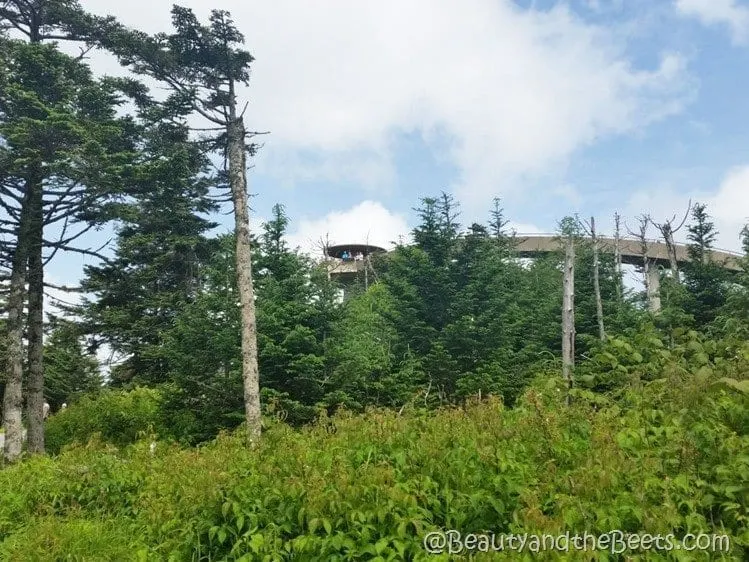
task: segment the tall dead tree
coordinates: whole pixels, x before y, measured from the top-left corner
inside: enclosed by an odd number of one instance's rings
[[[321,251],[322,255],[322,263],[325,267],[328,281],[332,280],[331,279],[331,270],[333,261],[329,254],[329,250],[332,244],[330,240],[329,232],[326,232],[325,234],[319,237],[316,243],[316,247]]]
[[[686,211],[682,220],[677,227],[673,227],[676,220],[676,215],[673,215],[671,219],[658,223],[654,221],[649,216],[648,219],[656,228],[660,233],[666,246],[671,270],[673,278],[676,283],[680,283],[678,260],[676,250],[676,245],[674,240],[674,236],[685,224],[691,210],[692,204],[690,200]]]
[[[594,290],[596,305],[596,311],[599,333],[599,337],[603,342],[606,337],[605,332],[600,284],[599,249],[599,243],[596,231],[595,218],[591,217],[589,226],[592,244],[593,256],[593,272]]]
[[[248,140],[259,133],[247,131],[243,117],[247,106],[239,110],[237,87],[249,84],[250,65],[254,59],[243,47],[244,37],[236,28],[228,11],[212,10],[209,25],[202,25],[192,10],[175,5],[172,9],[173,34],[162,33],[152,36],[126,27],[111,18],[97,19],[89,16],[90,42],[115,54],[123,65],[138,73],[158,80],[170,90],[173,103],[188,104],[196,117],[202,117],[208,125],[199,129],[205,133],[201,143],[206,149],[223,154],[229,195],[226,199],[233,204],[236,244],[236,271],[241,310],[241,348],[245,418],[248,442],[253,444],[259,439],[261,431],[261,417],[254,291],[253,284],[247,184],[247,155],[254,155],[258,147]]]
[[[621,216],[618,212],[614,212],[614,256],[615,262],[616,284],[617,297],[620,302],[623,297],[623,277],[622,266],[621,243]]]
[[[567,234],[565,242],[565,249],[563,285],[562,328],[563,377],[567,385],[568,391],[573,385],[573,375],[575,359],[575,319],[574,308],[575,286],[575,274],[574,267],[575,255],[574,238],[573,234]],[[570,397],[568,393],[567,402],[569,403]]]
[[[647,300],[649,309],[652,313],[657,314],[661,310],[660,291],[660,273],[649,255],[649,245],[647,236],[647,232],[650,221],[649,216],[643,215],[638,218],[639,229],[636,233],[627,228],[630,235],[636,238],[639,242],[642,265],[643,281],[646,291]]]
[[[234,209],[235,223],[237,280],[241,306],[241,347],[243,371],[243,385],[245,416],[249,442],[255,442],[261,436],[261,412],[259,388],[259,371],[257,353],[256,318],[251,260],[251,244],[246,177],[246,155],[245,142],[246,134],[243,119],[236,111],[236,99],[232,82],[227,126],[228,138],[227,150],[229,165],[229,180]]]

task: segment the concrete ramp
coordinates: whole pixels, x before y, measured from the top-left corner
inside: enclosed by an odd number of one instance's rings
[[[521,257],[532,257],[561,250],[561,243],[557,235],[549,234],[516,234],[516,250]],[[639,240],[627,237],[621,239],[620,244],[622,263],[632,265],[642,265],[643,260],[641,244]],[[670,264],[666,244],[657,240],[647,240],[647,256],[654,264],[668,268]],[[716,249],[711,251],[711,260],[727,269],[736,271],[741,269],[740,264],[741,254],[724,250]],[[688,246],[684,244],[676,244],[676,250],[677,260],[680,264],[688,262]],[[615,239],[608,237],[599,237],[601,251],[613,253],[615,245]]]

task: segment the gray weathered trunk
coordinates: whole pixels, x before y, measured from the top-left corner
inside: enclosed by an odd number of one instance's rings
[[[660,285],[660,272],[657,266],[647,269],[645,274],[646,280],[646,287],[649,310],[654,314],[658,314],[661,310]]]
[[[640,228],[637,237],[640,242],[640,249],[642,258],[643,280],[646,292],[648,305],[650,311],[655,314],[659,313],[661,308],[660,295],[660,274],[655,263],[652,262],[648,256],[649,246],[648,248],[647,231],[648,225],[651,221],[646,217],[639,218]]]
[[[569,390],[573,385],[573,378],[575,346],[574,283],[574,263],[575,259],[574,238],[569,235],[566,240],[563,283],[563,301],[562,320],[563,336],[562,343],[563,365],[563,377],[566,382]],[[567,400],[569,404],[569,394]]]
[[[7,305],[8,310],[7,327],[7,363],[5,387],[3,401],[3,418],[2,423],[5,430],[5,437],[3,455],[6,462],[13,462],[21,456],[23,442],[22,410],[23,406],[23,342],[24,320],[23,315],[25,296],[25,290],[29,245],[29,206],[30,190],[28,184],[22,205],[15,250],[12,259],[10,284]]]
[[[680,283],[678,262],[676,252],[676,248],[674,240],[674,234],[670,224],[666,223],[660,229],[667,247],[668,254],[672,276],[676,283]]]
[[[596,312],[599,331],[599,337],[601,340],[605,340],[605,332],[601,293],[599,271],[599,255],[598,238],[596,233],[595,218],[591,216],[591,234],[593,250],[593,263],[594,285],[594,289],[596,305]]]
[[[261,430],[261,417],[257,352],[256,319],[251,262],[251,245],[247,196],[246,169],[245,133],[243,118],[237,115],[233,104],[230,109],[230,117],[228,125],[228,145],[229,179],[233,202],[235,219],[237,283],[241,306],[241,342],[244,400],[248,440],[252,443],[258,440]]]
[[[28,439],[27,448],[30,453],[44,453],[44,402],[43,341],[43,316],[44,280],[42,250],[43,242],[43,196],[41,184],[33,187],[33,194],[30,201],[30,213],[28,273],[28,370],[26,403],[27,407]]]
[[[615,230],[614,237],[614,252],[615,262],[616,282],[617,298],[621,301],[623,294],[623,276],[622,267],[621,244],[621,217],[617,211],[614,215]]]

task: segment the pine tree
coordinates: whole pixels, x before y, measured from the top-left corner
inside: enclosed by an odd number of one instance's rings
[[[258,299],[258,345],[263,387],[273,390],[285,399],[285,407],[290,413],[290,421],[300,421],[311,418],[314,414],[310,407],[323,398],[323,376],[325,369],[324,349],[317,309],[315,303],[312,275],[313,266],[309,258],[289,249],[285,240],[288,218],[282,205],[275,205],[273,209],[273,219],[263,225],[262,241],[254,259],[257,266],[256,283]]]
[[[216,208],[208,197],[214,181],[208,174],[209,163],[197,146],[188,139],[189,131],[178,115],[169,115],[167,108],[149,106],[142,111],[147,121],[142,123],[143,141],[122,201],[108,207],[108,216],[118,222],[115,256],[100,265],[86,267],[82,287],[95,298],[85,300],[80,312],[85,319],[88,333],[95,334],[96,345],[106,343],[124,362],[112,371],[112,384],[121,385],[126,383],[157,384],[166,380],[171,369],[161,351],[162,333],[170,327],[179,310],[196,297],[200,284],[199,271],[214,249],[214,244],[205,238],[205,233],[216,225],[203,216]],[[150,122],[153,112],[157,112],[158,121]],[[161,113],[166,113],[170,120],[163,119]]]
[[[749,338],[749,225],[745,225],[741,232],[741,240],[743,255],[739,262],[740,270],[735,277],[731,279],[732,283],[727,283],[726,292],[726,300],[715,323],[720,332],[728,334],[745,339]]]
[[[5,252],[11,261],[10,290],[8,300],[8,376],[4,392],[5,457],[12,461],[20,455],[23,362],[24,304],[28,302],[27,326],[28,352],[27,406],[29,425],[29,451],[42,452],[44,448],[43,420],[43,317],[44,265],[57,251],[71,251],[87,254],[96,254],[74,243],[93,226],[91,221],[102,201],[110,196],[126,165],[132,145],[132,130],[128,119],[117,115],[118,106],[124,101],[117,80],[95,80],[83,62],[60,53],[56,46],[39,43],[48,26],[43,18],[33,19],[26,27],[31,43],[0,37],[0,134],[4,141],[0,148],[2,205],[4,212],[3,231],[14,239]],[[45,248],[51,249],[49,255],[42,255]],[[24,23],[15,22],[24,30]]]
[[[326,381],[324,403],[331,408],[341,405],[353,410],[362,410],[366,405],[397,406],[403,404],[423,381],[402,377],[396,366],[395,347],[397,335],[395,329],[388,319],[393,313],[394,302],[383,283],[376,283],[364,293],[347,300],[341,321],[336,324],[327,347],[327,354],[332,365],[330,377]]]
[[[172,322],[172,326],[162,334],[162,351],[170,370],[167,379],[164,408],[165,422],[177,438],[192,443],[204,441],[213,438],[221,430],[234,428],[243,421],[243,404],[239,297],[236,285],[235,262],[235,242],[233,236],[225,235],[218,238],[207,262],[201,265],[199,270],[200,288],[195,299],[180,308]]]
[[[695,203],[692,208],[692,222],[688,227],[688,231],[687,238],[690,242],[688,249],[688,253],[690,262],[702,265],[707,264],[710,260],[710,253],[713,247],[718,234],[715,228],[715,224],[711,221],[705,204]]]
[[[44,347],[45,375],[45,399],[50,405],[52,411],[56,411],[64,404],[70,404],[84,394],[95,392],[102,388],[103,380],[96,357],[86,351],[82,335],[77,324],[64,321],[60,321],[54,326]]]
[[[685,285],[688,295],[684,304],[685,312],[693,317],[698,327],[704,327],[714,320],[726,301],[728,288],[726,271],[712,259],[711,252],[718,233],[707,211],[706,205],[697,203],[692,208],[692,222],[688,226],[688,238],[690,242],[688,249],[689,261],[684,267]]]

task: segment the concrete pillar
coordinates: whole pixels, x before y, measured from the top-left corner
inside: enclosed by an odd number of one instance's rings
[[[661,311],[660,286],[660,271],[658,267],[653,264],[648,270],[647,274],[648,278],[647,289],[647,296],[649,309],[652,313],[656,314]]]

